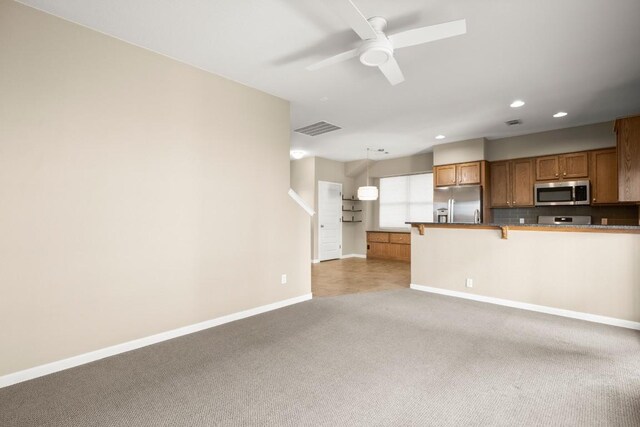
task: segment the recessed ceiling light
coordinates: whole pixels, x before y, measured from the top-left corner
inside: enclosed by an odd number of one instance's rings
[[[435,138],[435,139],[440,140],[445,139],[445,136],[441,134],[439,136],[438,134]]]
[[[521,107],[525,105],[525,102],[521,100],[514,100],[510,105],[511,108],[517,108]]]
[[[306,153],[305,151],[299,150],[292,150],[290,153],[291,157],[292,157],[295,159],[301,159]]]
[[[564,112],[558,112],[554,114],[553,115],[554,118],[559,118],[567,116],[568,113]]]

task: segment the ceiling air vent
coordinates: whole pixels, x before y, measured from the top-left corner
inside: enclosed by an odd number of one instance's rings
[[[522,124],[522,120],[518,119],[513,119],[515,120],[510,120],[505,122],[506,125],[509,126],[519,125]]]
[[[315,136],[326,133],[341,129],[341,128],[332,124],[328,123],[324,121],[321,121],[316,123],[294,130],[296,132],[311,136]]]

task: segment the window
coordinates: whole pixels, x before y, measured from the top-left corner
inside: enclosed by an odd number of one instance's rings
[[[424,174],[392,177],[380,179],[379,216],[379,227],[384,228],[409,228],[405,221],[433,222],[433,173]]]

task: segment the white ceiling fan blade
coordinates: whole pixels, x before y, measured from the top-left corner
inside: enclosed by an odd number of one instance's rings
[[[332,6],[343,20],[364,40],[377,38],[377,34],[366,18],[355,5],[351,0],[327,0]]]
[[[310,71],[314,71],[324,67],[342,62],[348,60],[357,56],[357,48],[328,58],[316,63],[306,67],[306,69]]]
[[[389,81],[391,85],[395,85],[400,83],[405,80],[404,76],[395,58],[390,58],[387,62],[383,64],[378,67]]]
[[[454,21],[410,30],[392,35],[388,37],[391,41],[395,49],[412,46],[464,34],[466,33],[466,19]]]

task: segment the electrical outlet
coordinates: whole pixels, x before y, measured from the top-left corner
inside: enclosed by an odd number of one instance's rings
[[[281,277],[281,284],[286,284],[287,282],[287,276],[286,274],[282,274]]]
[[[525,223],[525,219],[523,218],[519,218],[519,222],[520,224],[524,224]]]
[[[472,288],[473,286],[473,279],[469,278],[467,278],[465,282],[466,287],[468,288]]]

